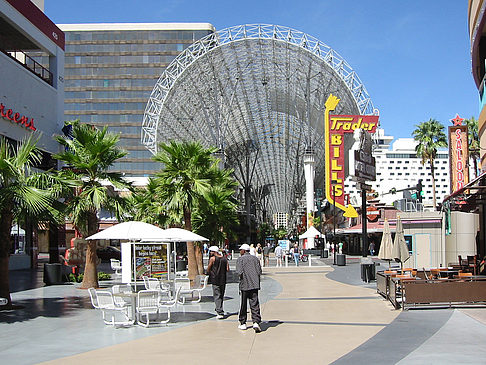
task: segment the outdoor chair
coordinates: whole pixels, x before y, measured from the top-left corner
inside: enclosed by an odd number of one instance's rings
[[[115,271],[115,275],[119,275],[122,273],[118,272],[122,270],[122,268],[120,260],[115,259],[111,258],[113,259],[110,259],[111,269]]]
[[[170,313],[171,308],[175,307],[179,301],[180,294],[181,288],[179,288],[172,299],[165,301],[161,300],[161,298],[159,295],[159,310],[162,309],[166,309],[167,311],[167,319],[164,321],[160,321],[159,323],[165,324],[169,322],[171,318],[171,311]]]
[[[196,303],[197,303],[201,301],[202,298],[201,293],[207,286],[208,281],[209,277],[208,275],[197,275],[195,279],[195,282],[196,286],[192,288],[192,294],[193,296],[196,292],[198,296],[198,299],[191,302]]]
[[[169,284],[167,284],[161,283],[159,279],[146,276],[143,277],[144,285],[146,290],[158,290],[163,297],[164,295],[169,297],[170,300],[171,296],[171,288]]]
[[[112,288],[112,292],[113,294],[124,293],[132,293],[132,288],[130,284],[122,284],[120,285],[114,285]],[[114,296],[114,303],[120,306],[128,305],[129,303],[129,298],[125,298]]]
[[[472,270],[473,274],[476,275],[477,269],[477,260],[476,255],[472,256],[467,256],[467,265],[470,270]]]
[[[106,325],[110,324],[114,326],[119,325],[129,325],[134,323],[129,317],[128,312],[128,307],[125,305],[119,305],[115,303],[112,293],[108,291],[97,291],[93,288],[89,288],[89,292],[93,306],[97,309],[102,311],[103,320]],[[124,317],[124,321],[116,321],[116,313],[121,313]],[[108,321],[106,314],[111,312],[111,321]]]
[[[177,304],[181,290],[181,287],[179,287],[174,298],[169,301],[160,301],[160,292],[157,290],[142,290],[138,292],[137,297],[137,316],[138,322],[141,326],[146,327],[150,327],[150,315],[157,315],[157,323],[162,324],[168,323],[170,320],[170,308],[174,307]],[[167,309],[167,318],[162,321],[158,321],[158,317],[161,309]],[[144,316],[146,317],[146,321],[142,321]]]
[[[467,260],[463,259],[461,255],[458,255],[458,262],[461,270],[464,271],[468,269],[468,265]]]
[[[468,272],[464,273],[465,272],[460,272],[456,275],[454,275],[454,278],[465,278],[472,277],[472,273]]]
[[[176,277],[174,281],[174,288],[176,292],[180,289],[180,294],[178,299],[180,304],[185,304],[185,296],[189,295],[190,293],[192,296],[192,291],[189,278],[178,278]]]
[[[431,267],[430,272],[430,274],[433,279],[437,279],[439,276],[439,274],[440,270],[438,269],[432,269]]]

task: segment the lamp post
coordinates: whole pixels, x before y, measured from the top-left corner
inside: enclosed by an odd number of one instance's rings
[[[335,239],[336,233],[336,211],[335,192],[335,186],[337,182],[338,181],[332,180],[331,182],[332,186],[333,202],[333,251],[333,265],[337,265],[336,258],[336,237]]]

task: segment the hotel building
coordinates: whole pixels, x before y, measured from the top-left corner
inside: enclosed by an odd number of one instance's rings
[[[57,25],[66,33],[65,89],[64,120],[78,119],[84,123],[88,123],[99,127],[108,126],[109,131],[120,134],[120,146],[129,154],[115,164],[113,170],[135,177],[149,176],[159,169],[159,165],[151,160],[152,154],[140,143],[142,119],[147,102],[157,80],[164,70],[177,55],[196,40],[213,32],[214,28],[211,24],[203,23],[126,23],[122,24],[63,24]]]

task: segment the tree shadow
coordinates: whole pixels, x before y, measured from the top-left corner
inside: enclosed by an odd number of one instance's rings
[[[0,322],[7,323],[13,323],[26,321],[41,317],[57,318],[69,316],[81,309],[90,309],[92,306],[89,298],[83,297],[82,298],[69,296],[70,297],[41,298],[18,300],[13,302],[14,309],[8,309],[0,310]]]

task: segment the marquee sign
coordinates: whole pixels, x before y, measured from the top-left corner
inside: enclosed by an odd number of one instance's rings
[[[469,182],[469,176],[468,161],[469,157],[468,134],[467,126],[462,124],[463,119],[456,115],[456,117],[451,120],[455,125],[448,127],[449,135],[449,152],[450,174],[450,181],[451,193],[452,193],[460,189]]]
[[[30,118],[29,122],[29,118],[25,116],[21,116],[21,114],[17,112],[15,112],[11,109],[8,109],[4,104],[0,103],[0,116],[12,122],[16,123],[26,128],[31,130],[36,131],[36,127],[34,125],[34,118]]]
[[[329,112],[335,109],[340,99],[331,94],[326,101],[325,105],[326,109],[325,114],[326,166],[326,197],[328,201],[344,211],[344,216],[349,217],[357,217],[357,213],[352,205],[345,206],[344,191],[345,170],[344,149],[344,133],[352,133],[359,128],[371,133],[375,133],[378,123],[379,117],[374,115],[330,115]]]

